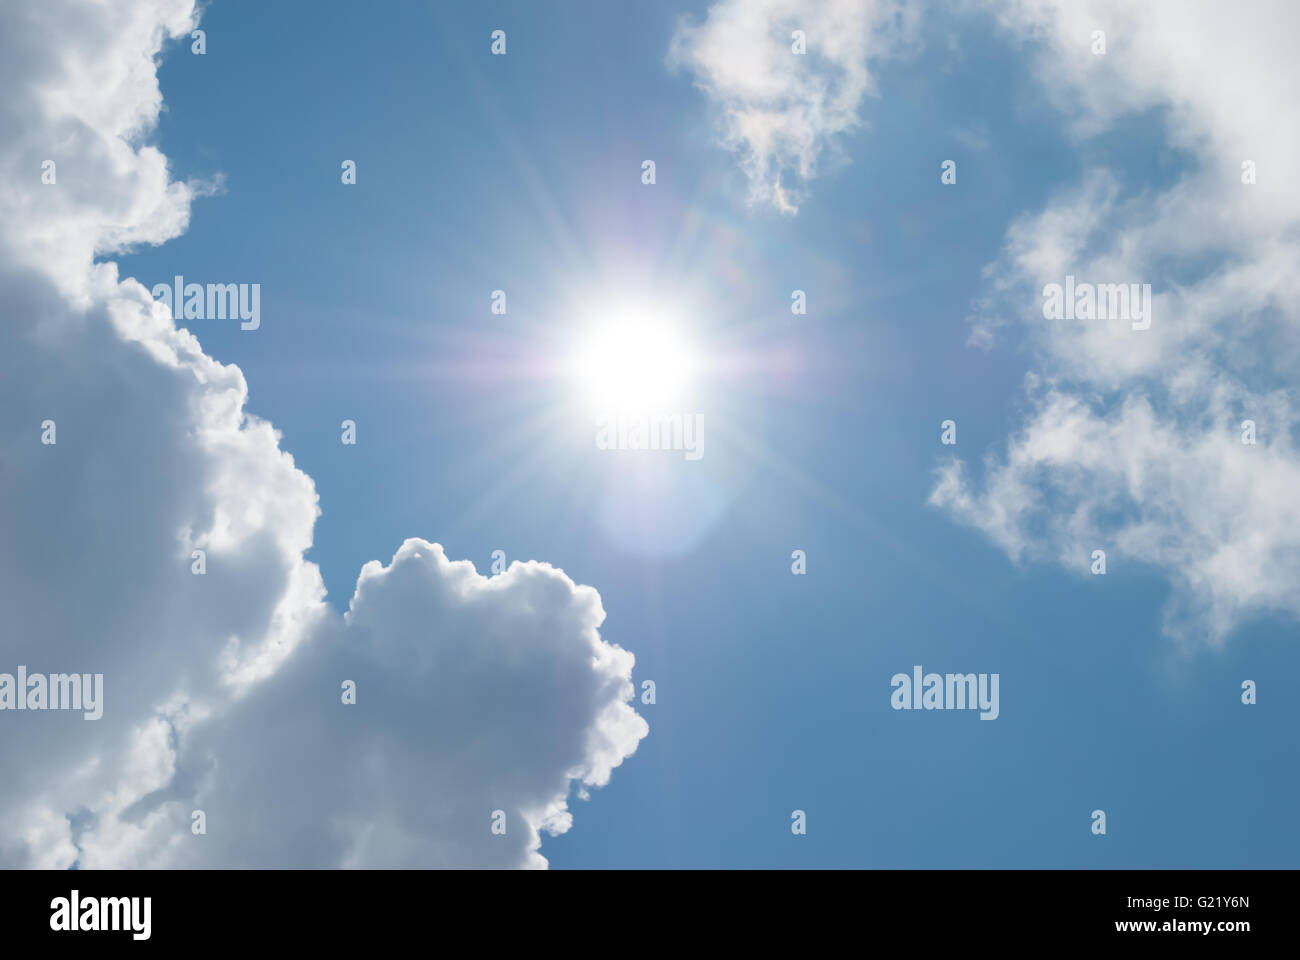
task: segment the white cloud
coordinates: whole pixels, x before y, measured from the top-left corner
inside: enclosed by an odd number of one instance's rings
[[[868,67],[871,60],[886,57],[912,38],[918,7],[885,0],[827,0],[813,4],[798,0],[722,0],[710,7],[702,24],[684,20],[676,31],[668,55],[669,64],[689,70],[719,112],[723,144],[737,153],[749,181],[751,203],[770,205],[785,213],[796,214],[807,181],[812,179],[835,137],[860,126],[859,110],[863,97],[876,92]],[[792,53],[792,32],[803,30],[808,51],[803,56]]]
[[[0,439],[0,671],[104,673],[104,717],[89,722],[76,712],[4,712],[0,742],[0,863],[13,866],[329,865],[542,865],[537,832],[567,828],[570,785],[601,785],[647,732],[630,706],[632,655],[599,639],[600,597],[544,564],[519,564],[490,581],[444,559],[438,546],[409,540],[388,568],[366,565],[347,622],[326,605],[319,570],[304,559],[318,513],[314,484],[280,447],[276,430],[244,409],[249,391],[238,367],[217,363],[134,281],[92,258],[137,243],[159,243],[185,229],[195,188],[170,182],[164,156],[143,142],[161,107],[154,62],[166,38],[186,34],[194,20],[192,3],[166,0],[121,5],[55,0],[0,12],[0,304],[0,404],[6,412]],[[487,832],[491,809],[509,813],[507,839]],[[208,836],[191,835],[189,813],[199,807],[208,814]],[[359,683],[358,705],[339,702],[343,678]],[[193,549],[207,550],[206,576],[190,573]],[[40,182],[44,159],[57,162],[57,184]],[[41,422],[57,424],[57,444],[41,444]]]
[[[597,629],[605,617],[597,594],[544,563],[518,563],[489,580],[465,561],[449,562],[438,544],[408,539],[387,567],[372,561],[362,570],[345,624],[334,622],[235,709],[193,731],[186,755],[197,785],[193,804],[207,811],[210,836],[194,839],[188,833],[189,802],[171,805],[153,829],[173,842],[167,859],[183,866],[210,864],[214,846],[225,864],[262,867],[335,865],[397,867],[546,866],[538,851],[541,833],[568,830],[570,783],[600,787],[647,732],[645,721],[630,708],[632,655],[601,641]],[[357,703],[341,704],[342,681],[356,682]],[[491,813],[505,812],[506,835],[491,834]]]
[[[1042,210],[1011,225],[1002,257],[989,267],[989,311],[976,324],[973,343],[991,346],[1008,322],[1018,322],[1035,351],[1028,423],[1009,443],[1005,457],[990,459],[982,491],[956,462],[944,466],[931,500],[985,531],[1014,556],[1046,556],[1083,570],[1094,547],[1114,556],[1157,566],[1175,586],[1166,614],[1166,630],[1183,641],[1219,643],[1244,620],[1268,611],[1300,616],[1300,599],[1289,586],[1300,581],[1300,512],[1294,492],[1300,471],[1293,435],[1298,422],[1295,390],[1300,364],[1297,263],[1300,259],[1300,185],[1285,172],[1300,146],[1300,130],[1282,121],[1300,99],[1300,71],[1285,51],[1300,21],[1294,4],[1063,2],[1008,0],[990,3],[1006,28],[1035,42],[1037,71],[1052,100],[1071,116],[1072,135],[1083,140],[1136,113],[1145,113],[1188,158],[1186,173],[1157,190],[1137,190],[1114,171],[1096,167]],[[1155,299],[1151,330],[1133,332],[1126,321],[1044,321],[1042,285],[1063,282],[1067,273],[1090,283],[1152,283]],[[1249,418],[1258,423],[1258,446],[1240,444],[1240,422]],[[1107,54],[1097,57],[1089,49],[1093,29],[1107,31]],[[1243,185],[1241,164],[1255,161],[1260,182]]]
[[[5,138],[0,157],[0,206],[7,215],[0,223],[7,263],[39,271],[70,294],[84,294],[91,252],[111,253],[134,243],[161,243],[185,230],[195,185],[169,182],[165,158],[154,148],[138,142],[155,124],[162,101],[153,62],[166,38],[187,34],[195,20],[192,0],[151,0],[128,4],[98,4],[53,0],[6,11],[1,72],[7,93],[0,111]],[[56,187],[42,186],[38,178],[46,160],[55,161],[58,180]]]

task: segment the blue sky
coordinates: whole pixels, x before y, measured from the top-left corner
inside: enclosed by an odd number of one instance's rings
[[[165,108],[152,135],[175,180],[224,178],[218,195],[196,199],[184,234],[110,258],[139,282],[260,282],[261,329],[210,319],[188,324],[207,354],[244,371],[250,412],[268,420],[321,497],[309,560],[319,565],[330,606],[344,613],[364,562],[388,562],[407,537],[422,537],[487,573],[493,554],[551,563],[601,595],[604,640],[635,653],[634,685],[653,679],[658,702],[635,705],[650,733],[590,800],[572,799],[573,828],[541,843],[550,867],[1292,867],[1300,857],[1300,834],[1286,800],[1297,788],[1294,615],[1240,605],[1224,635],[1167,620],[1181,576],[1116,533],[1104,578],[1056,561],[1057,542],[1017,557],[998,540],[989,499],[951,508],[931,502],[942,467],[957,455],[978,489],[1041,409],[1026,373],[1071,385],[1108,417],[1139,392],[1176,420],[1151,383],[1090,381],[1011,320],[988,349],[970,341],[977,318],[1037,310],[1034,290],[1017,305],[1005,248],[1012,225],[1037,216],[1104,166],[1138,204],[1206,167],[1161,103],[1136,101],[1082,134],[1033,54],[1055,42],[1002,27],[984,10],[926,9],[904,43],[869,64],[876,93],[855,104],[858,127],[827,135],[795,216],[754,201],[736,153],[720,141],[719,102],[666,56],[681,25],[706,23],[710,4],[505,3],[314,6],[215,1],[202,13],[206,55],[173,39],[157,70]],[[556,371],[594,302],[670,304],[709,368],[687,387],[709,430],[703,459],[595,450],[571,382]],[[928,671],[1000,674],[1000,715],[890,709],[891,677],[918,664]],[[1153,272],[1158,290],[1213,273],[1182,250]],[[1068,480],[1040,488],[1050,511],[1066,516],[1080,497]],[[940,421],[958,421],[957,447],[940,444]],[[492,30],[507,31],[508,55],[489,55]],[[790,314],[793,289],[807,291],[808,315]],[[341,420],[357,422],[357,445],[339,443]],[[790,832],[793,810],[807,811],[807,836]],[[1107,835],[1092,835],[1090,813],[1106,810]],[[939,182],[943,160],[957,161],[957,184]],[[1240,702],[1245,679],[1259,683],[1258,704]],[[505,316],[489,311],[493,289],[508,294]],[[794,549],[807,551],[807,575],[791,574]],[[357,184],[339,183],[345,159],[357,162]],[[656,184],[641,183],[642,160],[656,161]],[[1149,500],[1122,507],[1148,518]]]
[[[1250,710],[1238,702],[1241,679],[1282,678],[1299,668],[1290,625],[1264,622],[1243,630],[1225,651],[1173,655],[1159,625],[1166,585],[1148,569],[1118,568],[1098,583],[1049,568],[1017,568],[988,543],[927,505],[943,418],[958,419],[960,446],[977,457],[1012,428],[1026,358],[1012,347],[988,355],[967,346],[966,318],[1009,222],[1079,175],[1082,162],[1010,44],[981,16],[927,23],[921,54],[886,66],[837,167],[794,219],[745,207],[743,174],[711,139],[707,103],[664,59],[678,19],[704,5],[411,5],[395,15],[339,3],[307,19],[283,7],[217,3],[206,13],[207,57],[171,54],[159,74],[168,105],[157,140],[181,176],[226,175],[226,194],[198,203],[186,235],[123,261],[123,270],[150,284],[174,275],[262,278],[264,327],[253,336],[216,321],[196,331],[208,352],[245,370],[254,412],[271,420],[322,496],[314,550],[333,603],[345,604],[357,567],[418,533],[485,569],[495,548],[511,559],[546,559],[599,590],[608,615],[602,636],[636,653],[635,681],[656,681],[650,735],[564,834],[543,844],[553,867],[688,866],[1237,866],[1294,864],[1300,836],[1281,798],[1295,789],[1294,703],[1273,683]],[[679,550],[616,543],[577,491],[633,482],[611,459],[520,428],[555,385],[514,372],[565,332],[564,294],[587,284],[640,293],[678,283],[697,299],[686,321],[696,341],[761,358],[796,357],[786,377],[740,376],[719,384],[772,462],[728,449],[670,469],[684,473],[614,509],[652,512],[663,525],[701,523],[688,499],[717,496],[721,514]],[[1001,718],[891,711],[889,677],[918,663],[934,669],[1001,673]],[[1156,115],[1088,149],[1155,187],[1179,169],[1180,156],[1162,144]],[[338,444],[338,421],[354,417],[364,438],[353,451]],[[793,808],[809,812],[809,834],[796,838],[787,827]],[[507,30],[507,56],[485,56],[491,30]],[[950,157],[960,165],[956,188],[940,184],[939,163]],[[789,315],[791,289],[808,290],[809,316]],[[341,159],[357,160],[357,189],[338,184]],[[1108,810],[1108,836],[1090,834],[1092,809]],[[807,550],[809,575],[791,575],[791,550]],[[490,315],[489,294],[507,290],[507,316]],[[640,184],[641,159],[656,160],[657,184]],[[976,125],[987,132],[983,150],[958,136]]]

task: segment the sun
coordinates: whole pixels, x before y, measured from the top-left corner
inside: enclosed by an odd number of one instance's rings
[[[646,413],[663,412],[678,400],[696,370],[697,358],[691,344],[669,318],[642,314],[629,314],[592,326],[575,352],[573,364],[575,375],[582,383],[588,402],[598,410]]]

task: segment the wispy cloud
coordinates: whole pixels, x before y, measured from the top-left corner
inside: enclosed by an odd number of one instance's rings
[[[944,465],[931,500],[988,533],[1012,555],[1047,558],[1085,571],[1093,548],[1161,569],[1175,587],[1166,616],[1166,631],[1185,641],[1220,642],[1247,618],[1270,610],[1300,616],[1300,498],[1300,456],[1292,439],[1300,417],[1294,385],[1300,381],[1300,278],[1300,184],[1286,172],[1300,147],[1300,132],[1277,118],[1288,116],[1300,94],[1300,72],[1285,50],[1300,21],[1294,4],[1261,2],[1231,9],[1212,3],[1144,4],[1008,0],[989,3],[1007,29],[1032,40],[1044,89],[1066,113],[1073,137],[1088,138],[1135,112],[1160,117],[1167,141],[1193,158],[1184,174],[1157,189],[1133,186],[1112,170],[1092,167],[1081,182],[1009,228],[1003,254],[987,271],[991,290],[971,340],[990,346],[1015,322],[1035,349],[1028,421],[987,466],[982,487],[959,461]],[[1041,290],[1069,275],[1097,283],[1151,283],[1155,292],[1153,325],[1145,331],[1111,320],[1045,321]],[[1107,53],[1090,50],[1093,30],[1105,30]],[[1243,444],[1244,420],[1256,422],[1257,444]],[[1246,162],[1257,172],[1257,183],[1244,183]]]
[[[860,126],[859,110],[864,97],[875,93],[869,62],[889,55],[913,39],[918,7],[885,0],[828,0],[814,3],[803,0],[723,0],[710,7],[702,24],[685,19],[677,29],[668,54],[669,65],[689,70],[718,111],[722,143],[737,154],[750,184],[750,201],[793,215],[837,136]],[[793,32],[801,30],[806,42],[805,55],[793,51]]]

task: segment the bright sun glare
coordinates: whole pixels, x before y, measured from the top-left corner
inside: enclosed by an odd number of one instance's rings
[[[677,399],[695,369],[696,359],[687,340],[669,325],[637,317],[620,319],[593,330],[579,351],[576,360],[576,373],[583,382],[589,399],[599,410],[662,412]]]

